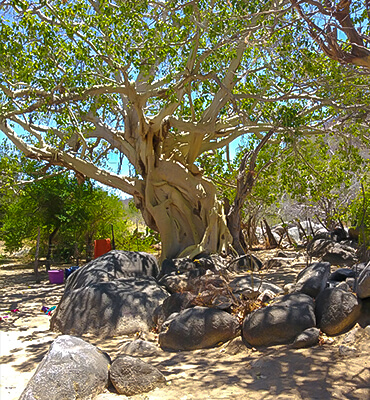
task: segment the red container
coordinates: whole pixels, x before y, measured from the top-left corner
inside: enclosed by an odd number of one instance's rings
[[[109,239],[102,239],[98,240],[95,240],[94,243],[94,257],[95,259],[111,250],[111,240]]]
[[[64,270],[62,269],[60,270],[49,270],[48,272],[50,284],[63,284],[64,280]]]

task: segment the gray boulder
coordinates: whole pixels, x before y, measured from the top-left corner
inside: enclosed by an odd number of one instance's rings
[[[295,287],[295,291],[306,294],[314,298],[326,287],[328,278],[330,271],[330,264],[326,262],[321,263],[313,263],[309,265],[301,271],[297,276],[297,282]]]
[[[307,252],[309,256],[314,257],[321,257],[325,255],[329,249],[333,247],[335,242],[328,238],[324,237],[316,237],[310,241],[307,246]]]
[[[39,365],[35,373],[27,385],[19,400],[73,400],[77,399],[84,400],[89,400],[93,399],[107,387],[109,382],[109,373],[110,361],[109,356],[101,351],[96,347],[78,338],[71,336],[59,336],[51,345],[48,352]]]
[[[315,312],[317,320],[317,325],[325,334],[332,336],[337,335],[346,331],[355,325],[361,314],[361,301],[351,292],[336,287],[334,288],[327,288],[317,296],[315,306]]]
[[[166,288],[166,290],[170,293],[174,293],[179,292],[186,291],[188,286],[189,274],[188,272],[182,273],[172,272],[172,273],[164,275],[159,279],[159,283]]]
[[[178,314],[173,314],[168,321],[166,321],[162,328],[162,332],[159,335],[159,343],[162,349],[169,350],[192,350],[213,347],[220,343],[226,342],[232,339],[238,335],[240,327],[237,318],[222,310],[204,307],[195,307],[183,311]]]
[[[265,280],[262,280],[253,276],[250,275],[246,276],[237,277],[230,282],[229,286],[234,294],[235,295],[243,295],[247,298],[251,292],[255,292],[262,293],[267,290],[272,292],[276,294],[283,292],[283,289],[276,285]]]
[[[322,259],[334,265],[347,266],[353,266],[356,262],[356,249],[348,245],[341,243],[334,243],[332,246],[328,247]]]
[[[356,289],[357,294],[359,298],[364,299],[370,297],[370,262],[361,272],[358,278]]]
[[[349,268],[339,268],[332,273],[331,273],[329,277],[329,281],[333,281],[340,282],[344,281],[348,278],[354,278],[356,275],[355,271],[353,269]]]
[[[113,281],[123,278],[136,277],[156,277],[159,269],[155,257],[147,253],[141,252],[136,252],[113,250],[91,261],[73,273],[69,278],[65,290],[73,290],[79,288],[88,287],[97,283]]]
[[[154,327],[153,317],[154,311],[169,295],[152,277],[142,278],[130,278],[92,284],[86,287],[68,289],[69,282],[57,308],[51,319],[50,328],[54,331],[59,331],[65,334],[81,335],[89,333],[105,338],[115,336],[134,333],[138,331],[148,331]]]
[[[300,348],[304,348],[313,346],[317,344],[318,344],[320,332],[321,331],[317,328],[313,327],[305,330],[300,334],[297,336],[292,345],[292,347],[297,349]]]
[[[122,394],[127,396],[131,396],[151,391],[161,384],[166,382],[164,375],[156,368],[138,358],[127,356],[119,356],[112,363],[110,371],[110,379],[113,385],[119,394]]]
[[[142,339],[138,339],[130,342],[124,345],[120,351],[120,356],[121,354],[137,357],[149,357],[158,355],[161,353],[161,349],[158,348],[156,344]]]
[[[161,278],[166,275],[171,275],[169,274],[175,273],[179,274],[184,272],[189,271],[196,269],[196,266],[194,262],[189,258],[177,258],[175,259],[165,259],[162,264],[161,267],[161,271],[159,277],[160,278]]]
[[[361,314],[359,319],[358,322],[360,325],[360,326],[364,328],[367,327],[370,335],[370,297],[366,298],[361,300],[362,304],[361,310]]]
[[[314,303],[312,297],[301,293],[293,293],[281,297],[280,299],[268,306],[257,310],[248,315],[245,319],[242,326],[242,335],[244,340],[253,346],[267,346],[277,344],[286,344],[291,342],[303,331],[316,325],[316,320],[314,312]]]
[[[194,301],[197,296],[190,292],[186,291],[186,292],[173,293],[167,298],[164,301],[161,305],[156,308],[154,315],[154,320],[156,324],[160,327],[171,314],[179,312],[183,310],[191,307],[195,305]]]

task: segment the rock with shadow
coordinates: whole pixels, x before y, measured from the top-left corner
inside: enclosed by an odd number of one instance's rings
[[[341,242],[339,243],[334,240],[320,237],[316,237],[308,244],[307,249],[307,253],[312,257],[322,257],[323,261],[328,262],[333,265],[348,266],[353,266],[356,262],[356,255],[357,245],[349,241]]]
[[[370,262],[361,272],[359,275],[356,288],[356,292],[359,298],[363,299],[368,298],[370,298]]]
[[[353,293],[338,287],[327,288],[318,295],[315,304],[315,312],[317,320],[317,325],[326,335],[333,336],[345,332],[353,327],[361,315],[361,300]]]
[[[351,266],[355,264],[357,260],[356,247],[351,245],[350,243],[346,244],[347,243],[336,243],[331,247],[329,248],[323,257],[323,261],[329,262],[333,265],[347,266]]]
[[[154,313],[154,321],[159,328],[162,326],[162,325],[171,314],[180,312],[185,309],[190,308],[196,305],[195,300],[197,296],[193,293],[186,291],[187,292],[174,293],[164,300],[162,304],[158,306]]]
[[[153,255],[147,253],[126,251],[113,250],[91,261],[70,275],[67,282],[66,290],[73,290],[78,288],[91,286],[93,284],[112,281],[123,278],[136,277],[157,277],[159,269],[157,261]]]
[[[188,285],[190,280],[194,278],[206,274],[206,269],[202,268],[198,268],[195,262],[189,258],[179,258],[177,259],[165,259],[162,264],[161,272],[158,278],[160,284],[164,286],[170,293],[182,292],[188,290]]]
[[[237,318],[230,314],[222,310],[198,306],[193,308],[187,309],[177,314],[173,314],[162,326],[162,331],[159,335],[159,343],[162,349],[171,351],[186,350],[191,350],[214,347],[220,343],[224,343],[236,337],[240,332],[240,326]]]
[[[306,294],[314,298],[326,287],[328,279],[330,272],[330,264],[327,262],[317,262],[309,265],[301,271],[297,276],[297,281],[295,287],[295,292],[298,292]]]
[[[356,276],[356,272],[353,269],[349,268],[339,268],[332,273],[331,273],[329,277],[329,281],[340,282],[346,281],[347,278],[353,278]]]
[[[140,339],[136,339],[124,345],[120,351],[120,355],[125,355],[137,357],[150,357],[159,355],[162,351],[157,345],[151,342],[144,340]]]
[[[72,400],[76,399],[85,400],[89,400],[94,398],[105,390],[109,382],[110,357],[97,348],[79,338],[64,335],[66,336],[59,336],[52,344],[48,352],[38,367],[35,373],[27,385],[19,400],[32,400],[36,399],[41,400]]]
[[[305,330],[295,338],[294,343],[293,341],[292,347],[296,349],[301,348],[311,347],[317,345],[319,341],[320,330],[317,328],[313,327]]]
[[[252,274],[250,275],[237,277],[231,281],[229,285],[234,295],[238,296],[242,295],[247,298],[248,298],[251,293],[256,293],[260,294],[266,291],[271,291],[276,295],[283,292],[282,288],[266,280],[259,279]]]
[[[245,319],[242,326],[242,335],[244,340],[252,346],[266,346],[278,344],[287,344],[293,342],[295,338],[305,330],[316,326],[316,320],[314,310],[314,302],[311,296],[301,293],[292,293],[279,298],[269,306],[257,310],[248,315]]]
[[[66,334],[82,335],[88,333],[104,338],[126,334],[130,334],[140,331],[148,331],[154,327],[153,315],[156,308],[168,297],[168,293],[153,278],[144,277],[142,278],[123,278],[112,281],[96,283],[86,286],[69,290],[68,285],[51,320],[50,326],[52,331],[59,331]]]
[[[212,255],[210,256],[204,256],[194,259],[187,258],[165,259],[162,264],[160,275],[158,276],[159,282],[162,285],[171,293],[187,291],[196,291],[194,284],[199,278],[210,272],[219,275],[227,274],[225,265],[222,258],[216,255]]]
[[[90,262],[71,275],[66,282],[65,291],[56,310],[51,319],[51,330],[59,331],[65,334],[81,335],[90,333],[103,337],[108,337],[150,330],[154,325],[153,319],[154,309],[167,298],[168,294],[156,281],[154,277],[158,271],[157,262],[153,256],[145,253],[118,251],[114,250]]]
[[[138,358],[129,356],[122,356],[117,357],[112,363],[110,371],[110,379],[114,387],[118,393],[127,396],[131,396],[148,392],[165,383],[166,381],[165,377],[157,368]]]

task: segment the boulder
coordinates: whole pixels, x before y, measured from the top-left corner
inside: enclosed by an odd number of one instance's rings
[[[206,269],[199,266],[189,258],[178,258],[176,259],[165,259],[162,264],[161,271],[159,278],[159,283],[165,287],[170,293],[175,293],[184,291],[188,290],[188,284],[191,279],[205,274]]]
[[[251,292],[257,292],[258,294],[257,296],[267,290],[272,292],[276,294],[283,292],[283,289],[276,285],[267,281],[268,280],[262,280],[254,276],[249,275],[245,276],[237,277],[231,281],[229,285],[234,295],[244,295],[247,299]]]
[[[318,344],[320,332],[321,331],[317,328],[313,327],[305,330],[300,334],[297,336],[292,345],[292,347],[297,349],[300,348],[304,348],[313,346],[317,344]]]
[[[113,250],[91,261],[76,271],[69,277],[65,290],[68,291],[90,286],[97,283],[114,281],[121,278],[138,277],[156,277],[159,269],[155,257],[149,254],[142,252],[136,252]]]
[[[159,335],[159,343],[162,349],[175,351],[180,350],[192,350],[213,347],[220,343],[226,342],[232,339],[238,335],[240,327],[237,318],[222,310],[204,307],[195,307],[183,311],[178,314],[173,315],[162,327],[162,331]]]
[[[361,301],[352,293],[336,287],[334,288],[327,288],[318,295],[316,299],[315,310],[317,325],[324,333],[330,336],[337,335],[346,331],[352,327],[357,321],[361,313]]]
[[[126,344],[122,347],[120,351],[120,356],[121,354],[137,357],[149,357],[159,355],[161,351],[156,344],[142,339],[138,339],[130,342]]]
[[[334,243],[332,246],[328,247],[325,253],[322,258],[323,260],[328,262],[333,265],[348,266],[353,266],[356,262],[356,249],[348,245],[341,243]]]
[[[190,292],[184,292],[180,293],[175,293],[165,299],[161,306],[166,320],[171,314],[179,312],[194,305],[194,300],[196,297],[196,295]]]
[[[194,283],[201,277],[209,273],[213,273],[219,276],[227,275],[226,266],[222,258],[216,255],[209,256],[203,256],[193,260],[188,258],[166,259],[163,261],[161,271],[159,278],[159,283],[162,285],[171,293],[190,291],[197,292]]]
[[[185,291],[187,290],[189,276],[189,272],[181,273],[173,272],[169,274],[166,274],[159,279],[159,283],[166,288],[166,289],[169,293],[173,293]]]
[[[109,356],[94,346],[79,338],[65,335],[57,338],[51,345],[48,352],[39,365],[35,373],[27,385],[19,400],[76,400],[74,399],[87,400],[93,399],[99,394],[108,386],[110,361]]]
[[[332,240],[325,237],[316,237],[310,241],[307,246],[307,252],[310,257],[317,257],[317,258],[321,257],[326,254],[326,253],[330,248],[334,246],[334,242]]]
[[[361,272],[358,278],[356,289],[356,292],[359,298],[364,299],[370,297],[370,262]]]
[[[153,315],[156,308],[168,297],[168,293],[151,277],[143,278],[130,278],[92,284],[86,287],[70,289],[67,282],[66,289],[55,312],[52,316],[50,326],[52,331],[59,331],[65,334],[81,335],[89,333],[105,338],[115,336],[134,333],[138,331],[148,331],[154,327]]]
[[[330,271],[330,264],[326,262],[322,263],[313,263],[309,265],[301,271],[297,276],[297,281],[295,291],[306,294],[314,298],[326,287],[328,278]]]
[[[329,280],[332,281],[340,282],[344,281],[348,278],[356,277],[354,276],[356,275],[354,270],[350,268],[339,268],[329,275]]]
[[[257,310],[248,315],[245,319],[242,326],[242,335],[244,340],[253,346],[267,346],[277,344],[286,344],[292,342],[300,333],[309,328],[315,327],[316,321],[314,310],[314,303],[312,297],[302,293],[294,293],[283,296],[269,306]]]
[[[361,310],[361,314],[359,319],[358,322],[360,325],[360,326],[364,328],[367,327],[370,334],[370,297],[366,298],[361,300],[362,304]]]
[[[150,391],[162,384],[166,382],[164,375],[156,368],[138,358],[127,356],[119,356],[112,363],[110,371],[110,379],[117,392],[126,396],[131,396]]]
[[[187,308],[189,308],[195,305],[194,302],[196,295],[192,293],[187,291],[188,292],[183,292],[175,293],[171,294],[168,298],[166,298],[162,304],[158,306],[154,313],[155,323],[160,327],[169,316],[174,313],[177,313]]]
[[[226,270],[227,266],[224,258],[217,254],[213,254],[211,255],[203,256],[194,258],[193,261],[195,265],[198,269],[200,268],[204,270],[205,271],[209,270],[213,272],[221,272]]]
[[[194,262],[189,258],[179,258],[175,259],[166,259],[162,262],[160,276],[159,274],[159,278],[161,278],[166,275],[171,275],[169,274],[175,273],[179,274],[183,272],[190,271],[196,269],[196,266]]]
[[[337,284],[335,287],[342,289],[346,291],[351,291],[351,289],[348,283],[346,282],[336,282]]]

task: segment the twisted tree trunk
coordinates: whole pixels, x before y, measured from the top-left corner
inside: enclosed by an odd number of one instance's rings
[[[141,211],[146,223],[153,229],[160,232],[162,241],[162,259],[187,256],[193,257],[203,252],[212,253],[219,253],[227,250],[231,241],[231,237],[227,227],[226,219],[222,205],[217,199],[214,185],[199,173],[192,173],[181,164],[172,160],[162,160],[157,162],[155,167],[149,170],[145,180],[138,187],[134,197],[137,206]]]
[[[274,133],[274,129],[271,129],[263,138],[255,149],[254,151],[245,154],[242,159],[239,169],[237,179],[237,192],[234,200],[227,214],[227,224],[232,237],[232,246],[239,256],[245,254],[247,249],[241,227],[241,212],[245,199],[251,192],[258,176],[256,172],[257,157],[259,153]],[[271,160],[270,162],[264,165],[260,169],[260,171],[272,162]],[[246,164],[249,159],[249,165]]]

